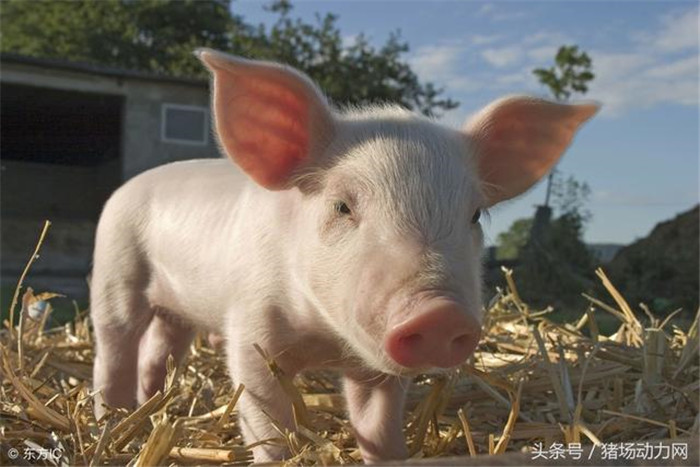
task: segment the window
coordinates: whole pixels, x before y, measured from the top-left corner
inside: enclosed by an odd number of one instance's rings
[[[205,107],[169,104],[162,104],[162,112],[161,139],[165,142],[182,144],[199,145],[203,146],[207,144],[208,130],[208,109]]]

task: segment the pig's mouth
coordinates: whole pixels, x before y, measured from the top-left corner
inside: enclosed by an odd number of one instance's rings
[[[369,348],[359,349],[354,346],[346,345],[343,359],[347,365],[352,366],[368,367],[376,371],[398,377],[413,378],[420,375],[440,375],[450,372],[464,362],[462,361],[450,367],[439,367],[428,365],[422,365],[410,367],[401,364],[392,359],[390,355],[383,349],[378,348],[375,343],[374,350],[369,350]]]
[[[383,370],[383,372],[397,377],[414,378],[421,375],[436,376],[447,374],[457,369],[462,364],[448,368],[432,367],[428,366],[420,367],[404,367],[393,362],[389,362]]]

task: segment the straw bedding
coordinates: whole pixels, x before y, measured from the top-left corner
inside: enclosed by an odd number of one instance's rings
[[[682,330],[671,317],[659,321],[646,309],[643,323],[601,270],[596,271],[610,297],[589,297],[590,307],[575,323],[558,324],[548,319],[550,310],[533,311],[519,297],[512,272],[504,269],[508,287],[498,292],[487,308],[482,343],[468,363],[449,374],[418,377],[409,394],[404,428],[413,459],[531,451],[539,443],[581,443],[583,447],[605,443],[644,442],[665,439],[697,439],[700,427],[699,405],[698,316]],[[249,464],[252,459],[236,425],[236,403],[245,387],[232,387],[222,355],[199,336],[178,369],[171,360],[165,389],[135,411],[112,410],[96,422],[90,385],[94,343],[86,310],[76,310],[75,320],[58,329],[45,330],[53,293],[36,294],[28,287],[16,307],[20,314],[19,326],[10,329],[8,320],[0,334],[0,460],[1,464],[64,465],[154,465]],[[362,462],[345,412],[337,376],[331,372],[308,372],[291,381],[261,349],[251,349],[250,358],[266,359],[269,368],[292,398],[298,426],[291,432],[279,427],[279,438],[260,442],[285,443],[293,456],[285,464],[354,464]],[[595,317],[602,312],[619,319],[619,327],[613,335],[602,335]],[[59,455],[27,461],[26,455],[43,449]]]

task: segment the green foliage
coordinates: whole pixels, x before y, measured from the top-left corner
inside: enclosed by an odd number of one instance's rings
[[[592,276],[595,260],[583,241],[584,226],[591,220],[591,212],[584,208],[591,191],[588,184],[577,181],[572,175],[565,180],[561,173],[555,170],[550,175],[548,182],[547,204],[551,196],[553,206],[558,216],[550,222],[548,207],[541,207],[536,221],[530,220],[532,227],[524,238],[523,231],[527,220],[522,219],[513,224],[509,231],[499,236],[499,253],[511,255],[515,249],[520,263],[516,270],[522,285],[523,296],[532,303],[541,306],[550,304],[569,307],[580,301],[580,292],[590,290],[593,286]],[[556,54],[554,66],[547,69],[540,68],[533,71],[541,83],[547,86],[555,100],[567,100],[574,92],[583,93],[588,91],[587,84],[595,75],[590,71],[592,63],[590,57],[576,46],[561,46]]]
[[[517,259],[521,250],[525,247],[529,240],[533,222],[533,218],[525,218],[514,221],[509,230],[499,234],[497,238],[497,260],[510,260]]]
[[[538,78],[540,82],[548,87],[556,100],[566,100],[575,92],[584,94],[588,91],[587,83],[594,79],[595,75],[590,70],[592,65],[592,61],[586,53],[579,50],[578,46],[561,46],[558,51],[555,58],[555,66],[546,69],[539,68],[532,71]]]
[[[543,228],[537,238],[531,238],[533,219],[520,219],[514,222],[508,231],[499,235],[497,242],[498,259],[519,259],[519,264],[516,268],[516,272],[523,296],[530,302],[537,306],[555,305],[568,307],[581,304],[580,293],[591,290],[594,284],[593,277],[595,266],[595,260],[583,241],[584,228],[590,219],[590,212],[585,208],[590,192],[588,184],[577,181],[572,175],[565,179],[561,172],[556,171],[553,180],[552,200],[556,216],[550,223]]]
[[[422,85],[407,63],[401,60],[401,55],[409,51],[408,45],[401,41],[398,33],[391,34],[387,42],[379,49],[374,48],[363,33],[356,37],[352,45],[344,47],[340,31],[335,24],[337,17],[330,14],[322,18],[317,16],[318,28],[299,19],[293,20],[288,16],[288,10],[282,9],[278,20],[268,33],[261,29],[249,44],[252,55],[281,61],[292,65],[307,72],[325,91],[336,102],[350,105],[381,101],[397,102],[428,115],[436,115],[438,109],[446,110],[454,108],[458,105],[454,100],[438,98],[442,90],[436,89],[432,83]]]
[[[553,221],[548,230],[557,231],[557,237],[570,234],[581,241],[586,225],[592,217],[590,211],[585,207],[589,199],[590,189],[587,183],[578,181],[572,175],[565,179],[563,173],[555,170],[552,185],[552,203],[558,218]],[[509,230],[498,235],[497,239],[498,259],[513,259],[518,257],[520,251],[529,241],[533,223],[533,218],[525,218],[514,221]],[[557,221],[561,224],[558,228]]]
[[[195,46],[225,47],[229,44],[228,36],[237,24],[229,12],[229,0],[164,2],[156,0],[130,1],[126,0],[34,2],[13,0],[3,2],[1,20],[2,40],[1,51],[34,56],[92,63],[116,67],[182,76],[206,76],[191,54]]]
[[[358,36],[351,45],[344,45],[335,15],[317,16],[314,24],[290,17],[292,6],[288,0],[277,0],[266,8],[280,16],[272,27],[248,24],[242,17],[231,13],[231,0],[184,1],[128,0],[33,2],[10,0],[2,2],[0,50],[32,56],[84,62],[178,76],[206,78],[206,72],[191,53],[196,47],[211,47],[248,57],[281,61],[303,70],[318,82],[331,99],[340,104],[359,104],[371,102],[395,102],[428,115],[436,115],[458,106],[458,102],[441,97],[443,90],[430,83],[421,83],[402,56],[410,49],[397,33],[392,34],[383,46],[375,48],[364,35]]]
[[[539,306],[553,305],[562,308],[582,305],[585,301],[580,297],[581,292],[590,292],[594,286],[593,274],[595,267],[594,259],[582,239],[583,230],[579,218],[575,215],[565,214],[552,221],[549,227],[541,237],[528,243],[520,254],[520,264],[517,269],[519,281],[522,285],[522,294],[524,298]]]

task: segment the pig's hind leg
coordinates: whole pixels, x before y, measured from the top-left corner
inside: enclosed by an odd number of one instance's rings
[[[168,356],[172,355],[176,364],[179,364],[185,355],[194,335],[194,329],[187,323],[174,316],[167,310],[157,308],[154,316],[140,342],[138,361],[138,382],[137,399],[139,404],[146,402],[158,391],[163,389],[167,371],[166,366]]]

